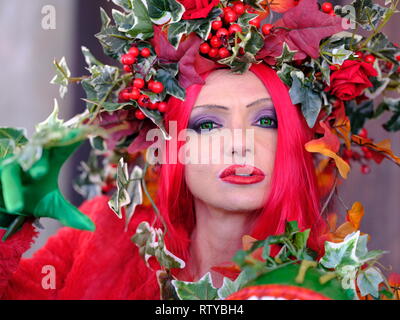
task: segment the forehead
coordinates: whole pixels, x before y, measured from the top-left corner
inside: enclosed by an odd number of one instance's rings
[[[233,103],[238,104],[245,105],[256,100],[263,98],[269,98],[270,96],[263,83],[250,70],[242,74],[235,74],[226,69],[220,69],[214,71],[207,77],[205,85],[202,87],[195,104],[196,105],[211,103],[213,104],[230,105]]]

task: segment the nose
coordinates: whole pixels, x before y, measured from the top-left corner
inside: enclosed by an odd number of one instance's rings
[[[228,148],[227,152],[229,152],[235,164],[249,164],[254,165],[254,129],[239,129],[235,128],[237,129],[233,129],[231,145]]]

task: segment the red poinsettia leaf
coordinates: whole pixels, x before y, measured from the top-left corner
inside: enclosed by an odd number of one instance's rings
[[[140,130],[139,134],[129,146],[127,150],[130,155],[143,150],[146,149],[152,145],[155,141],[146,141],[146,136],[149,130],[156,128],[158,128],[153,124],[149,122],[145,121],[143,124],[143,126]]]
[[[297,6],[287,11],[280,20],[275,23],[276,31],[265,37],[264,46],[257,57],[266,58],[266,62],[269,63],[276,57],[281,55],[283,43],[286,42],[290,49],[298,51],[294,58],[296,60],[303,59],[307,56],[314,58],[319,57],[319,47],[321,40],[339,32],[343,31],[342,20],[339,16],[334,16],[321,12],[318,8],[318,4],[316,0],[302,0]]]
[[[211,60],[202,57],[199,53],[199,49],[200,45],[203,41],[196,34],[192,33],[184,40],[179,45],[178,49],[175,49],[169,42],[165,34],[160,27],[154,25],[154,35],[152,42],[157,55],[162,63],[178,63],[179,69],[179,84],[185,89],[193,84],[204,84],[204,82],[200,75],[202,73],[217,67],[217,64]]]

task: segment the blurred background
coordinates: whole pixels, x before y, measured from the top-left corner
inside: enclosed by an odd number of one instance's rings
[[[22,127],[27,129],[29,137],[34,131],[35,125],[47,118],[53,109],[54,98],[58,99],[60,107],[60,117],[67,120],[75,114],[85,111],[85,103],[80,99],[86,96],[79,85],[70,85],[69,92],[64,99],[59,99],[58,86],[51,85],[50,81],[55,73],[52,63],[54,59],[60,60],[65,55],[73,76],[80,76],[86,73],[84,60],[80,50],[81,45],[88,47],[94,55],[107,62],[100,45],[94,36],[100,29],[100,5],[110,13],[112,4],[105,0],[93,0],[89,1],[77,0],[0,0],[0,63],[1,67],[0,88],[0,126]],[[394,271],[400,272],[400,167],[385,159],[380,165],[371,165],[371,172],[367,175],[362,174],[359,166],[355,165],[352,169],[348,179],[339,189],[339,193],[346,206],[350,208],[354,201],[359,201],[365,206],[365,216],[360,230],[371,235],[368,249],[383,249],[391,252],[381,260],[386,267],[392,266]],[[86,160],[89,146],[85,145],[73,157],[63,169],[60,184],[62,191],[71,202],[79,207],[82,199],[72,188],[72,178],[77,176],[77,168],[81,160]],[[379,141],[387,138],[391,139],[394,153],[400,155],[400,134],[387,133],[381,126],[390,116],[378,121],[369,121],[366,127],[370,136]],[[45,243],[47,238],[58,230],[59,224],[49,219],[40,219],[45,227],[35,245],[24,255],[28,257]],[[400,43],[400,19],[396,15],[384,30],[391,40]],[[43,19],[55,8],[55,29],[44,29],[42,25]],[[345,210],[342,204],[336,200],[336,211],[344,216]],[[333,4],[343,4],[351,2],[334,1]]]

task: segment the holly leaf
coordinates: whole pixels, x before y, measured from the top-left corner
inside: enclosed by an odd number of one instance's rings
[[[360,291],[361,296],[365,296],[369,294],[376,298],[379,298],[379,284],[385,281],[385,279],[382,274],[377,268],[373,267],[369,267],[368,269],[362,270],[358,273],[357,280],[357,285]]]
[[[141,183],[143,176],[143,170],[139,166],[135,166],[131,173],[130,178],[130,182],[127,187],[127,191],[130,196],[130,203],[126,209],[126,231],[129,224],[135,212],[137,205],[143,204],[143,195]]]
[[[356,21],[364,29],[370,31],[375,29],[378,25],[382,18],[384,17],[388,10],[388,9],[372,2],[372,0],[356,0],[351,4],[355,10],[355,16],[353,15],[351,9],[348,13],[348,18],[352,21]]]
[[[218,296],[218,291],[213,285],[211,279],[211,275],[208,271],[198,282],[190,282],[174,280],[173,279],[172,283],[176,290],[179,299],[184,300],[217,300]]]
[[[373,36],[367,45],[376,56],[386,60],[389,60],[394,63],[397,64],[398,62],[396,58],[400,53],[400,48],[396,47],[393,43],[390,42],[385,34],[381,33],[377,33],[377,34]]]
[[[184,100],[186,95],[186,93],[184,89],[180,86],[177,79],[169,72],[163,69],[159,69],[155,77],[156,81],[159,81],[163,83],[166,91],[168,94],[173,96],[179,99]]]
[[[377,109],[374,116],[375,118],[381,114],[385,111],[389,111],[393,113],[391,117],[387,122],[383,124],[383,128],[388,131],[396,131],[400,130],[400,98],[384,98],[384,99]]]
[[[175,0],[146,0],[150,19],[154,23],[160,25],[166,23],[171,20],[172,23],[179,21],[182,17],[185,11],[185,7],[180,3]]]
[[[102,66],[104,66],[105,65],[98,60],[97,60],[87,47],[83,46],[81,46],[81,50],[83,55],[84,55],[85,61],[89,68],[90,67],[93,65]]]
[[[109,25],[111,26],[106,27],[94,36],[99,40],[99,41],[103,48],[104,53],[109,56],[116,59],[120,56],[125,53],[125,48],[129,46],[129,39],[124,32],[119,31],[117,26]]]
[[[63,56],[59,63],[55,60],[53,61],[54,65],[56,68],[56,74],[50,83],[60,85],[59,91],[61,99],[62,97],[63,99],[65,95],[68,91],[68,88],[69,80],[71,73],[67,64],[65,56],[64,58]]]
[[[145,115],[148,118],[160,129],[163,135],[164,139],[169,140],[171,139],[164,125],[164,119],[162,115],[157,111],[148,109],[149,108],[143,108],[139,106],[138,106],[140,109]]]
[[[291,51],[289,47],[285,41],[283,44],[282,54],[276,58],[276,65],[279,67],[283,65],[284,63],[292,61],[297,51],[295,50]]]

